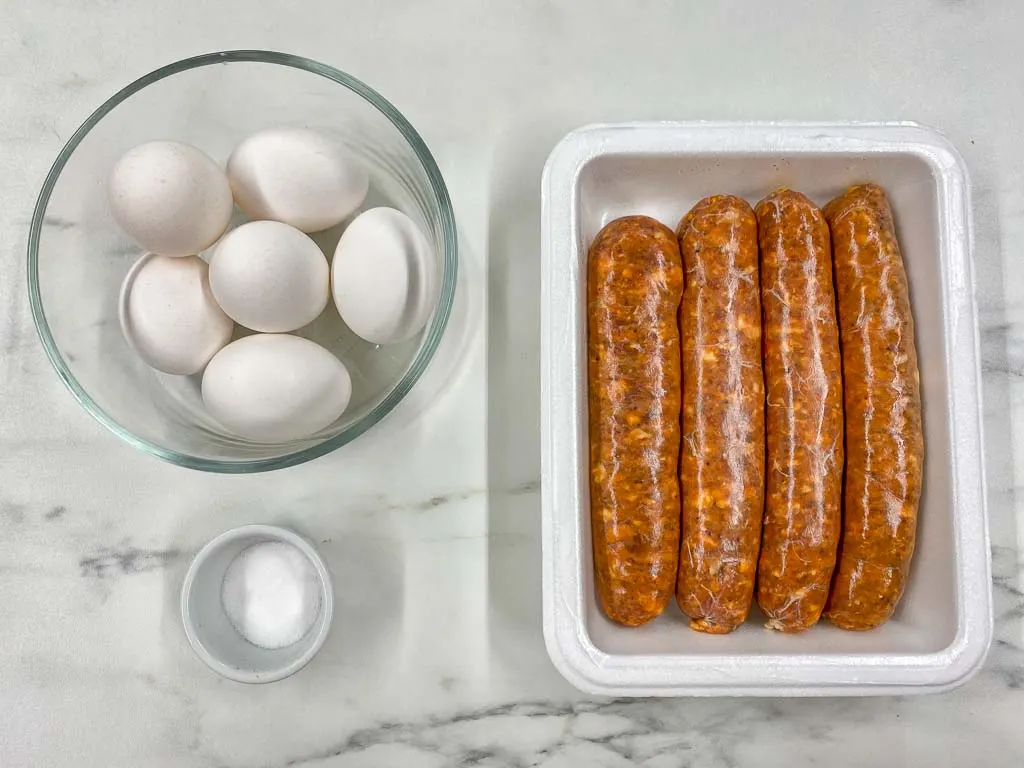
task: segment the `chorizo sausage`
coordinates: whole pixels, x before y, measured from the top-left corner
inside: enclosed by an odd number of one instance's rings
[[[891,616],[904,590],[915,541],[918,506],[921,492],[924,451],[919,376],[907,277],[897,240],[891,208],[883,190],[875,185],[854,186],[826,206],[824,212],[831,229],[843,367],[846,428],[846,471],[843,510],[843,527],[837,568],[825,614],[831,623],[843,629],[866,630],[879,626]]]
[[[786,632],[804,631],[818,621],[827,599],[835,564],[840,531],[843,455],[842,373],[828,226],[820,210],[802,194],[782,188],[768,196],[756,206],[760,252],[766,394],[766,484],[761,553],[758,568],[757,600],[770,628]]]
[[[627,626],[638,626],[660,615],[672,596],[678,560],[680,515],[677,471],[679,447],[680,383],[680,354],[676,316],[682,292],[683,275],[678,244],[671,230],[649,217],[631,216],[614,220],[601,230],[588,253],[588,353],[591,514],[596,589],[600,604],[609,618]]]
[[[740,626],[748,614],[753,594],[763,508],[764,454],[764,387],[761,350],[761,315],[755,214],[747,203],[737,197],[719,195],[702,200],[683,218],[678,229],[686,282],[680,311],[683,384],[682,440],[680,466],[682,537],[676,596],[679,606],[690,618],[691,629],[714,634],[726,633]]]

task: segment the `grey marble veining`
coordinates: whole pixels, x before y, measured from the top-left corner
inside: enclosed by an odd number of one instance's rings
[[[0,763],[3,768],[146,766],[205,768],[416,766],[623,766],[717,768],[736,766],[1017,766],[1024,760],[1024,594],[1022,540],[1024,517],[1024,232],[1024,105],[1019,48],[1024,5],[1008,0],[747,4],[568,2],[308,3],[254,6],[248,2],[28,3],[0,0],[0,472]],[[539,176],[544,159],[561,134],[587,121],[661,118],[776,119],[914,119],[943,129],[966,157],[972,177],[997,641],[981,674],[959,690],[941,696],[847,700],[598,700],[574,692],[547,661],[540,630],[538,307]],[[237,47],[277,48],[323,60],[365,79],[400,107],[432,148],[451,188],[460,227],[463,283],[444,351],[409,399],[380,427],[324,460],[269,475],[224,478],[186,471],[138,454],[94,422],[62,387],[42,352],[29,317],[24,254],[34,198],[56,154],[84,118],[117,88],[157,66],[198,52]],[[192,656],[177,619],[178,588],[192,554],[219,531],[248,521],[288,524],[315,540],[334,571],[338,618],[324,650],[304,672],[272,686],[252,687],[221,681]]]

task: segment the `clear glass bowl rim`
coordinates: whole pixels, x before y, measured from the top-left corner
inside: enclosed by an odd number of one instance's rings
[[[75,132],[59,153],[44,182],[34,209],[28,240],[28,290],[33,321],[47,356],[60,378],[76,399],[94,418],[130,445],[173,464],[203,471],[223,473],[252,473],[294,466],[324,455],[350,442],[380,422],[409,392],[426,369],[440,342],[451,313],[457,276],[457,234],[453,210],[446,185],[431,153],[415,129],[391,103],[363,82],[335,68],[304,57],[267,50],[234,50],[197,55],[159,68],[141,77],[120,90],[95,110]],[[232,62],[263,63],[291,67],[324,77],[352,91],[378,110],[394,125],[412,149],[428,178],[440,215],[444,248],[442,285],[438,303],[425,337],[410,367],[387,395],[365,416],[339,433],[315,445],[278,457],[250,460],[228,460],[197,457],[168,449],[135,435],[102,409],[75,378],[59,350],[47,323],[39,285],[39,246],[44,216],[52,193],[66,163],[86,135],[115,107],[147,86],[170,76],[201,67]]]

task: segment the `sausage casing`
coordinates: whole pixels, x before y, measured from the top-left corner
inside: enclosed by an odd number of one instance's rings
[[[758,568],[757,600],[770,628],[788,632],[804,631],[818,621],[827,600],[840,535],[843,452],[842,370],[833,285],[829,229],[822,212],[802,194],[783,189],[768,196],[756,206],[760,249],[766,393],[766,488],[761,551]]]
[[[843,364],[846,429],[846,472],[843,509],[843,527],[837,568],[825,614],[832,624],[845,629],[865,630],[877,627],[891,616],[904,590],[915,541],[924,452],[919,376],[907,278],[896,235],[891,209],[883,190],[875,185],[854,186],[823,209],[831,229]]]
[[[680,352],[676,316],[682,292],[683,276],[678,244],[672,231],[652,218],[631,215],[611,222],[603,228],[590,248],[588,264],[588,349],[591,515],[596,589],[603,611],[615,622],[630,626],[640,625],[660,615],[672,595],[678,560],[680,516],[678,478],[680,395]]]
[[[680,312],[683,377],[682,441],[680,467],[682,510],[682,538],[676,595],[679,606],[691,619],[691,628],[716,634],[730,632],[746,620],[753,594],[763,508],[764,458],[764,387],[761,350],[761,324],[756,219],[748,203],[733,196],[714,196],[701,201],[682,219],[678,231],[685,272],[685,287]]]

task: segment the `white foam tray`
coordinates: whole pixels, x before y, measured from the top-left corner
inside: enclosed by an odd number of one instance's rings
[[[590,126],[571,133],[554,148],[545,168],[542,185],[542,459],[544,634],[554,666],[573,684],[587,692],[630,696],[721,695],[872,695],[944,690],[960,684],[981,666],[992,636],[990,565],[983,479],[978,338],[971,261],[971,220],[967,173],[959,154],[939,133],[914,124],[786,124],[660,123]],[[881,628],[865,633],[844,632],[823,623],[798,636],[767,631],[755,607],[747,624],[728,636],[708,636],[689,630],[674,601],[662,617],[638,629],[610,623],[596,604],[592,575],[588,482],[585,275],[587,247],[603,224],[623,214],[648,214],[674,228],[681,216],[704,195],[732,192],[753,202],[780,185],[800,190],[821,205],[853,182],[879,182],[890,194],[909,277],[921,371],[926,452],[917,549],[906,594],[893,618]]]

